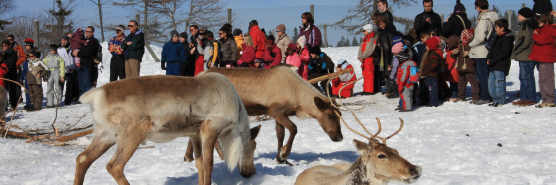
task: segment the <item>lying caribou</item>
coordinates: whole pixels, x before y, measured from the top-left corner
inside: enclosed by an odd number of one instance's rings
[[[357,150],[360,155],[354,163],[339,163],[332,166],[325,166],[321,165],[310,168],[302,172],[296,179],[295,185],[329,185],[341,184],[358,185],[362,184],[371,185],[385,185],[390,181],[402,181],[408,183],[416,182],[421,175],[421,167],[413,165],[400,156],[397,150],[386,146],[386,140],[397,134],[403,127],[403,121],[400,117],[401,124],[400,128],[393,134],[386,138],[382,138],[378,136],[381,130],[381,124],[379,119],[377,118],[379,129],[374,135],[369,132],[352,112],[356,120],[371,137],[368,137],[352,129],[342,120],[349,129],[369,140],[369,144],[355,139],[354,138],[353,142]],[[382,143],[377,140],[376,138],[382,139]]]
[[[211,72],[219,73],[227,77],[234,85],[250,116],[256,116],[265,114],[271,116],[276,120],[276,130],[278,141],[277,163],[282,164],[290,164],[286,161],[291,151],[294,138],[297,133],[297,126],[290,120],[288,116],[296,116],[299,118],[315,118],[323,129],[328,135],[332,141],[339,142],[343,140],[343,136],[341,131],[340,118],[335,112],[339,112],[339,109],[333,104],[333,100],[329,99],[300,77],[297,73],[287,66],[281,66],[270,69],[242,68],[217,68],[206,71]],[[191,150],[189,146],[185,156],[185,161],[193,161]],[[288,129],[290,135],[285,146],[283,144],[285,133],[284,127]]]
[[[241,175],[247,178],[255,174],[254,158],[255,140],[261,126],[250,129],[247,112],[232,84],[225,76],[215,73],[209,73],[195,78],[170,76],[150,76],[131,78],[109,83],[99,88],[92,89],[80,97],[80,101],[91,105],[94,124],[94,138],[90,145],[76,158],[76,170],[74,184],[83,184],[85,174],[92,163],[116,143],[117,148],[113,157],[106,166],[107,170],[119,185],[129,184],[123,173],[124,167],[139,145],[147,140],[155,142],[169,142],[178,137],[190,137],[195,149],[196,163],[199,173],[199,185],[210,185],[213,166],[213,148],[218,138],[224,150],[224,158],[227,162],[230,170],[239,165]]]

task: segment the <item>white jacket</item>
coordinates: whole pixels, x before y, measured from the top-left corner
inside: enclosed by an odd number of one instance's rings
[[[65,63],[65,73],[73,73],[69,71],[71,70],[75,70],[75,67],[74,58],[70,56],[69,52],[71,52],[71,47],[68,52],[64,47],[59,47],[57,51],[58,55],[63,59],[64,59]]]
[[[484,10],[480,13],[478,18],[479,20],[474,32],[474,39],[468,44],[471,48],[469,55],[470,58],[487,58],[488,52],[485,45],[490,34],[494,29],[494,22],[500,18],[496,12],[486,9],[488,10]]]

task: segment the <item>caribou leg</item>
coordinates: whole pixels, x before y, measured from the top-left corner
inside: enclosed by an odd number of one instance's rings
[[[202,185],[211,185],[211,175],[213,168],[213,157],[214,149],[217,139],[218,133],[217,133],[213,130],[210,129],[211,125],[204,123],[201,129],[202,149],[202,158],[203,184],[199,184]]]
[[[193,145],[191,139],[191,137],[188,143],[187,149],[184,157],[184,161],[188,162],[192,162],[194,160],[193,153]]]
[[[293,142],[296,134],[297,134],[297,127],[286,115],[280,114],[282,115],[273,116],[276,120],[276,122],[281,124],[283,127],[287,128],[290,134],[287,142],[285,146],[279,149],[279,151],[277,159],[278,163],[283,164],[287,164],[291,166],[291,163],[287,162],[286,160],[288,157],[291,151]]]
[[[281,125],[277,120],[276,123],[276,131],[278,142],[278,147],[276,159],[278,164],[283,164],[287,161],[283,160],[280,160],[280,156],[281,150],[283,146],[283,142],[285,135],[285,129],[283,125]]]
[[[84,181],[85,174],[92,163],[102,155],[111,147],[115,144],[115,140],[111,136],[107,135],[107,132],[103,132],[101,128],[95,128],[96,132],[94,138],[92,142],[76,159],[76,170],[74,182],[74,185],[82,185]]]
[[[203,184],[203,170],[202,166],[203,162],[202,151],[202,144],[201,140],[199,136],[192,136],[194,137],[190,137],[190,145],[192,148],[193,153],[194,151],[195,156],[196,166],[198,170],[199,184]]]

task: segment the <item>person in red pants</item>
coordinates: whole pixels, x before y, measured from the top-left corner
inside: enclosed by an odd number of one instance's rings
[[[362,64],[361,66],[362,70],[363,80],[364,78],[363,87],[363,91],[360,95],[372,95],[377,93],[374,89],[374,78],[375,66],[373,62],[374,58],[372,56],[376,47],[376,39],[375,28],[372,24],[368,24],[363,27],[364,32],[364,36],[365,36],[358,52],[358,58]]]
[[[343,74],[336,78],[332,80],[332,95],[336,96],[347,97],[351,97],[353,91],[354,85],[355,84],[348,84],[356,80],[356,76],[354,71],[349,72],[351,73],[347,73]],[[336,68],[336,72],[339,72],[343,70],[349,69],[354,67],[350,64],[344,59],[340,59],[337,64]]]

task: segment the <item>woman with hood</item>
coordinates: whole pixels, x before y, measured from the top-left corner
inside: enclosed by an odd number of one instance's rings
[[[302,21],[302,25],[298,28],[300,28],[299,36],[297,37],[305,36],[306,40],[306,45],[310,48],[314,46],[321,46],[322,39],[320,30],[314,25],[314,20],[313,15],[309,12],[304,12],[301,16]]]
[[[445,38],[449,38],[451,36],[455,36],[459,37],[464,29],[468,29],[471,28],[471,23],[468,18],[466,12],[465,6],[459,2],[461,1],[457,0],[455,5],[454,10],[450,17],[443,23],[442,34]]]

